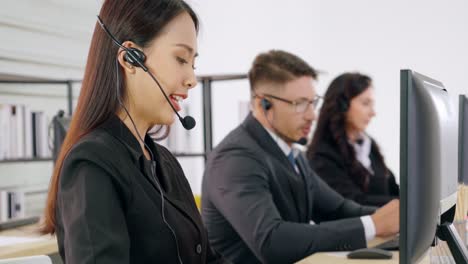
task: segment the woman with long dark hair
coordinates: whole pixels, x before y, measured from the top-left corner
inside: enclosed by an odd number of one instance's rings
[[[374,90],[371,79],[367,76],[357,73],[344,73],[332,81],[325,95],[313,139],[308,149],[307,154],[311,165],[320,176],[333,188],[345,197],[364,205],[381,206],[394,199],[399,197],[399,188],[392,173],[387,167],[377,144],[365,131],[371,119],[375,116],[374,105]]]
[[[103,5],[94,30],[80,95],[71,125],[56,162],[50,185],[42,232],[56,234],[61,256],[65,263],[216,263],[224,261],[212,251],[189,185],[178,162],[168,150],[154,142],[148,134],[150,128],[173,124],[175,119],[173,110],[180,111],[180,101],[186,98],[189,90],[195,86],[194,62],[197,52],[198,19],[193,10],[182,0],[106,0]]]

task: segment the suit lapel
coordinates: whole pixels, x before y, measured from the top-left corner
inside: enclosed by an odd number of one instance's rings
[[[300,221],[307,221],[306,218],[308,214],[307,206],[304,206],[304,203],[307,203],[307,193],[305,190],[304,181],[302,176],[298,174],[282,150],[262,125],[253,117],[252,113],[250,113],[242,125],[255,140],[263,150],[267,152],[269,156],[276,160],[279,164],[285,168],[286,174],[281,178],[286,178],[289,192],[287,196],[294,200],[294,204]]]
[[[252,113],[250,113],[245,120],[243,124],[244,127],[260,146],[263,149],[276,159],[279,163],[293,170],[294,169],[288,159],[278,145],[273,139],[263,126],[253,117]]]
[[[193,224],[201,234],[203,233],[201,221],[198,210],[188,206],[188,202],[184,200],[191,197],[185,197],[184,194],[183,182],[179,181],[180,177],[185,177],[182,170],[171,161],[164,158],[159,155],[158,150],[155,150],[156,162],[160,164],[158,171],[157,169],[153,178],[151,175],[151,170],[145,167],[144,177],[151,183],[151,187],[155,189],[157,192],[151,191],[148,193],[154,197],[152,201],[156,203],[160,203],[162,198],[161,191],[163,192],[165,201],[169,203],[193,223]],[[151,148],[154,150],[157,148]],[[159,182],[154,182],[159,180]],[[159,196],[159,198],[155,197]]]
[[[156,162],[160,164],[162,169],[157,175],[152,175],[152,169],[143,164],[143,173],[140,167],[140,157],[143,157],[143,153],[137,140],[121,120],[117,116],[113,115],[105,123],[101,125],[107,132],[122,143],[125,147],[130,155],[135,167],[134,169],[140,173],[150,182],[151,186],[148,187],[155,190],[148,191],[148,195],[153,197],[152,201],[155,203],[160,203],[162,198],[156,178],[158,174],[162,190],[167,201],[194,223],[201,235],[203,229],[200,216],[198,210],[188,205],[186,199],[194,199],[189,195],[184,194],[184,192],[191,192],[182,170],[175,159],[169,160],[162,156],[158,148],[149,135],[145,135],[145,142],[149,147],[156,158]]]
[[[168,189],[166,190],[165,195],[166,200],[168,201],[183,214],[192,221],[195,226],[196,226],[200,233],[202,233],[201,227],[202,225],[201,220],[198,209],[196,207],[188,206],[187,201],[182,200],[192,198],[194,197],[184,197],[182,186],[186,184],[181,182],[181,178],[185,179],[183,172],[180,167],[175,165],[174,161],[168,160],[163,157],[162,156],[160,160],[161,166],[161,177],[167,184]],[[191,190],[186,190],[191,194]]]

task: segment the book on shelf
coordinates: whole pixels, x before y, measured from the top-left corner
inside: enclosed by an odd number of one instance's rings
[[[17,130],[19,121],[17,115],[17,110],[18,106],[12,105],[10,107],[10,114],[9,119],[10,117],[9,126],[10,139],[9,146],[9,150],[10,156],[13,160],[14,159],[18,158],[17,147],[18,139]]]
[[[25,129],[24,133],[25,139],[25,153],[24,157],[27,158],[33,158],[33,140],[32,121],[32,114],[31,109],[27,106],[25,106]]]
[[[10,114],[11,110],[10,105],[4,105],[0,104],[0,159],[5,159],[10,157],[10,128]]]
[[[20,219],[25,217],[25,205],[24,192],[20,191],[6,190],[0,190],[0,222],[3,222],[15,219]]]
[[[8,192],[6,191],[0,191],[0,222],[3,222],[8,220],[9,209]]]
[[[46,114],[40,111],[32,111],[29,107],[22,105],[0,104],[0,160],[24,159],[33,158],[46,158],[51,156],[51,152],[49,148],[48,129],[48,120]]]

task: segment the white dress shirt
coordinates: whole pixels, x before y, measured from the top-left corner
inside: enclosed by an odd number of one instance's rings
[[[367,134],[361,132],[360,137],[360,138],[362,142],[360,144],[356,142],[352,143],[351,144],[354,148],[357,160],[369,171],[371,175],[375,175],[371,165],[370,155],[372,142],[370,138]]]

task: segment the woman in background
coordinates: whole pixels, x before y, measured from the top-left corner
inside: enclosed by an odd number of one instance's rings
[[[182,0],[106,0],[103,5],[94,31],[79,99],[70,127],[55,166],[49,190],[42,233],[57,234],[59,252],[65,263],[92,264],[118,263],[223,263],[222,259],[212,251],[189,185],[179,164],[173,155],[162,146],[154,143],[147,133],[153,127],[169,125],[174,122],[174,111],[180,111],[180,101],[187,98],[188,90],[196,85],[194,66],[197,48],[198,19],[193,10]]]
[[[323,105],[321,109],[317,126],[312,142],[308,149],[307,154],[311,165],[322,179],[343,196],[364,205],[381,206],[399,196],[399,188],[392,173],[387,167],[377,144],[365,131],[371,119],[375,116],[374,105],[374,90],[371,79],[367,76],[357,73],[344,73],[332,81],[325,95]]]

